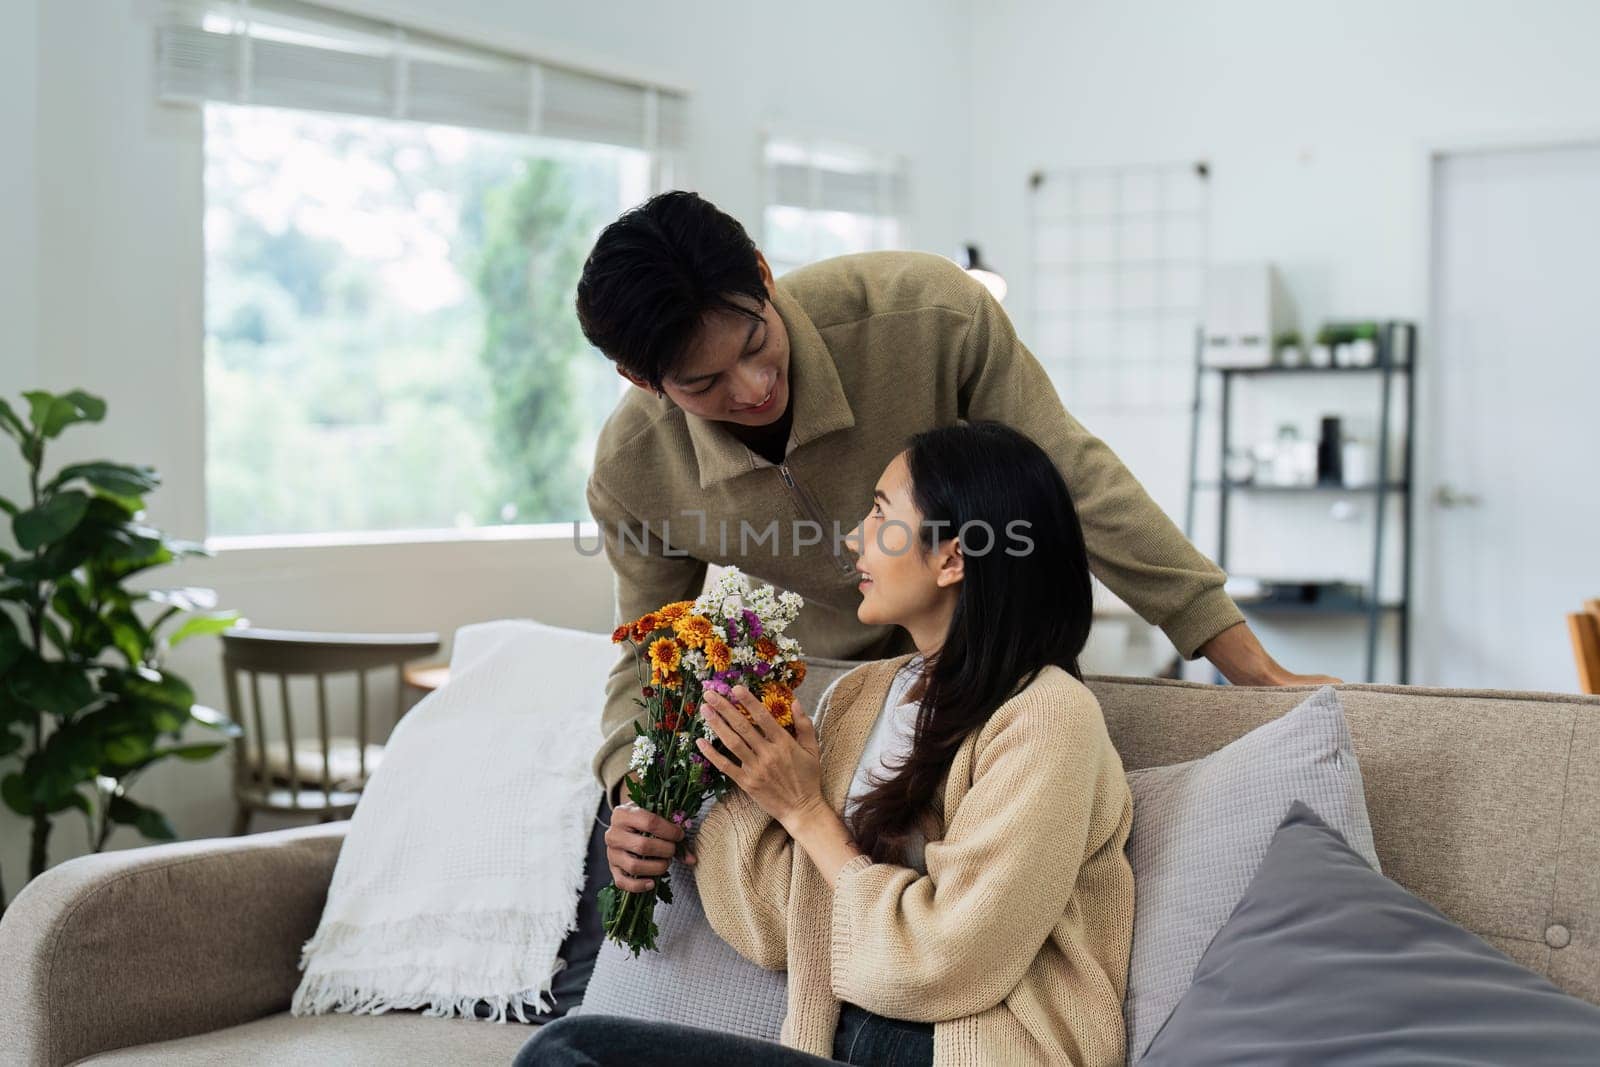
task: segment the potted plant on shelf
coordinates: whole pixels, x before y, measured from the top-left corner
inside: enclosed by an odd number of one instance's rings
[[[45,870],[53,819],[70,809],[85,815],[91,850],[100,851],[117,825],[132,826],[148,839],[169,840],[176,836],[165,815],[128,797],[128,790],[143,772],[163,759],[208,760],[240,733],[238,727],[215,710],[196,704],[190,684],[163,666],[164,653],[190,637],[223,631],[239,621],[238,613],[215,610],[215,592],[200,588],[134,589],[127,583],[137,575],[182,558],[212,554],[200,544],[170,539],[143,522],[143,496],[161,484],[154,468],[103,461],[71,464],[47,478],[44,471],[45,447],[72,424],[102,421],[105,401],[81,391],[59,394],[26,392],[27,420],[0,398],[0,429],[15,441],[23,461],[28,497],[15,502],[0,495],[0,508],[9,516],[16,552],[0,548],[0,771],[0,801],[32,823],[29,879]],[[181,737],[191,722],[226,739],[185,742]],[[0,914],[7,898],[0,881]]]

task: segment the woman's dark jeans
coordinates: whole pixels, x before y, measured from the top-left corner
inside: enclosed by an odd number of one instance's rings
[[[769,1041],[683,1025],[596,1014],[569,1016],[541,1026],[513,1059],[513,1067],[629,1067],[644,1063],[666,1067],[746,1067],[755,1063],[777,1067],[806,1067],[837,1062],[872,1067],[930,1067],[933,1056],[933,1024],[887,1019],[850,1004],[843,1004],[831,1061]]]

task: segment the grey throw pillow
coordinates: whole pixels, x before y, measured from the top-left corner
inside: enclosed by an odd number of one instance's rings
[[[608,939],[601,947],[582,1005],[570,1014],[610,1014],[682,1024],[777,1041],[787,1007],[786,973],[768,971],[743,958],[712,929],[700,903],[693,870],[674,860],[670,870],[673,904],[657,904],[658,952],[643,952],[637,957]]]
[[[1200,962],[1193,983],[1142,1061],[1149,1067],[1252,1063],[1518,1065],[1590,1064],[1600,1061],[1600,1008],[1564,993],[1542,977],[1519,965],[1389,879],[1377,874],[1310,807],[1297,802],[1283,821],[1252,883]]]
[[[1351,736],[1336,691],[1325,686],[1280,719],[1267,723],[1201,760],[1131,772],[1128,777],[1134,803],[1134,818],[1127,848],[1136,884],[1135,923],[1126,1003],[1129,1060],[1138,1060],[1189,987],[1197,963],[1249,885],[1285,811],[1297,799],[1313,804],[1375,870],[1378,866]]]

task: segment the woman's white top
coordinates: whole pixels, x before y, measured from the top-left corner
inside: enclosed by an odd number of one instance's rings
[[[882,781],[894,776],[891,766],[900,764],[912,748],[920,701],[907,699],[907,693],[915,682],[924,660],[920,654],[912,657],[895,676],[867,743],[861,760],[846,796],[845,813],[849,813],[861,796],[869,792],[875,781]],[[925,874],[922,841],[914,835],[907,848],[907,865]]]

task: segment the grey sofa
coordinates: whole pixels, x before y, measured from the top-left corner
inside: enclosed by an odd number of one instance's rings
[[[413,1012],[297,1018],[287,1014],[300,946],[314,931],[347,823],[145,848],[71,860],[26,886],[0,923],[0,1055],[5,1064],[175,1065],[508,1063],[532,1031],[527,1025],[427,1018]],[[1360,686],[1340,688],[1361,762],[1378,853],[1387,874],[1498,948],[1573,994],[1600,1004],[1600,697]],[[1308,690],[1249,689],[1117,678],[1091,679],[1128,770],[1197,758],[1294,707]],[[814,664],[806,689],[818,693],[848,664]]]

